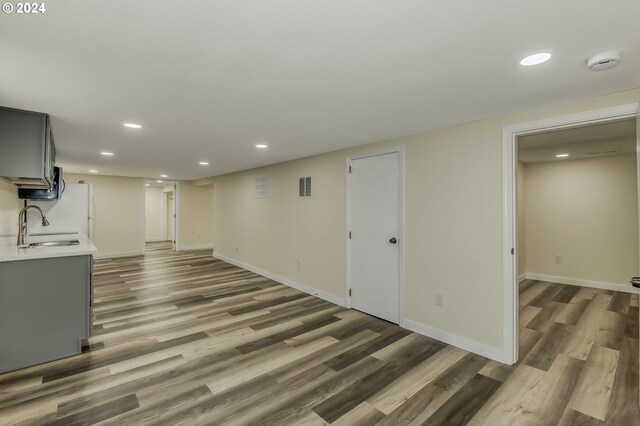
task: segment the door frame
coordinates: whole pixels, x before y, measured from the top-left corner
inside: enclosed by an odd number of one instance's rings
[[[349,233],[351,229],[351,215],[352,211],[351,204],[351,178],[350,167],[354,160],[398,153],[398,164],[399,184],[398,193],[399,197],[398,208],[398,218],[399,222],[398,233],[398,292],[399,314],[399,326],[403,326],[405,321],[404,316],[405,272],[404,252],[405,248],[405,235],[404,231],[405,213],[404,203],[405,197],[405,151],[404,146],[399,146],[390,148],[368,152],[360,154],[349,155],[346,159],[346,223],[347,227],[345,235],[346,241],[346,277],[345,300],[347,308],[352,308],[352,300],[349,292],[351,288],[351,255],[352,245],[349,237]]]
[[[503,357],[501,361],[507,364],[514,364],[518,359],[518,312],[518,302],[517,237],[517,230],[516,201],[518,153],[517,146],[517,137],[547,131],[558,130],[631,118],[637,118],[639,110],[639,102],[617,106],[592,110],[573,114],[551,117],[539,120],[504,126],[502,132],[503,196]]]

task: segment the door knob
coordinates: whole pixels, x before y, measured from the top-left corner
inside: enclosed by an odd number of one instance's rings
[[[392,244],[396,244],[397,243],[397,239],[394,237],[393,237],[388,241]]]

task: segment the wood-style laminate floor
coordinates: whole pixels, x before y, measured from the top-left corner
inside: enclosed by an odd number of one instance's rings
[[[191,425],[209,424],[294,425],[300,424],[373,425],[419,424],[436,425],[578,425],[589,424],[640,425],[638,402],[638,297],[627,294],[532,281],[520,284],[520,363],[509,367],[408,331],[359,312],[341,308],[211,257],[211,251],[172,252],[166,243],[150,246],[146,256],[97,261],[95,268],[95,331],[84,354],[0,376],[0,425],[28,424]]]

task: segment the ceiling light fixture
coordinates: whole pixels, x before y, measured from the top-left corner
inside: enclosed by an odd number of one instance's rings
[[[169,176],[165,174],[161,174],[160,177],[162,178],[166,178]]]
[[[209,162],[205,161],[200,161],[199,164],[203,166],[208,166],[209,164]]]
[[[99,153],[103,156],[114,156],[114,153],[112,152],[108,152],[104,151]]]
[[[89,173],[98,173],[98,171],[96,170],[90,169],[92,170],[88,170]]]
[[[268,145],[264,144],[257,144],[254,146],[258,149],[264,149],[268,148]]]
[[[148,183],[146,183],[145,186],[148,187],[151,185]]]
[[[163,183],[163,181],[161,180],[156,180],[157,183]]]
[[[123,125],[128,128],[139,129],[142,127],[141,125],[133,123],[124,123]]]
[[[569,157],[569,154],[564,153],[562,154],[558,154],[557,153],[556,158],[562,158]]]
[[[552,55],[547,52],[540,52],[527,56],[520,60],[520,64],[523,66],[532,66],[544,63],[550,59]]]

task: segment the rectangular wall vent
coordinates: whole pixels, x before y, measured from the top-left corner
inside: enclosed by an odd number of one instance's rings
[[[255,198],[264,198],[269,197],[269,190],[270,188],[269,177],[265,176],[256,178],[255,183]]]
[[[303,198],[310,197],[311,197],[311,177],[302,177],[300,178],[299,179],[299,197]]]

